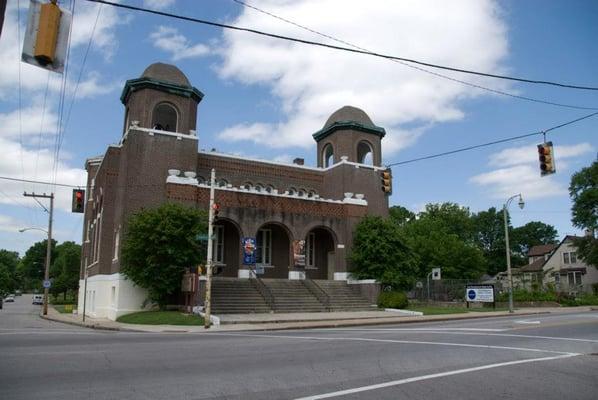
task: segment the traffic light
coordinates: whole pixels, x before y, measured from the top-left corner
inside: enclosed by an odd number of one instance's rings
[[[72,212],[75,213],[82,213],[84,212],[85,190],[79,189],[73,189],[72,200]]]
[[[554,160],[554,153],[553,146],[552,142],[547,142],[537,145],[540,164],[541,176],[551,174],[556,172]]]
[[[61,12],[55,0],[41,5],[39,20],[39,25],[35,43],[34,57],[43,66],[54,62],[55,55],[58,36],[59,25],[61,17]]]
[[[215,203],[212,205],[213,215],[213,222],[216,222],[218,218],[220,208],[219,204]]]
[[[384,193],[389,195],[392,194],[392,178],[391,174],[390,169],[381,172],[381,184],[382,184],[381,188]]]

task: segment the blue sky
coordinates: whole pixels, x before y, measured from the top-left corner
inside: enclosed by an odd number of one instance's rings
[[[84,160],[103,153],[107,145],[119,141],[123,123],[123,108],[119,98],[125,80],[138,77],[149,64],[158,61],[176,64],[205,95],[198,112],[199,148],[285,162],[302,156],[310,166],[315,164],[315,143],[310,137],[338,107],[348,104],[364,109],[376,124],[386,127],[388,134],[383,143],[383,157],[386,164],[544,129],[584,115],[592,111],[550,106],[493,94],[377,58],[294,44],[237,32],[102,6],[85,65],[83,60],[99,5],[76,0],[65,109],[72,106],[55,175],[56,181],[76,185],[85,183]],[[598,63],[598,4],[594,1],[399,1],[296,1],[248,0],[249,3],[302,25],[377,52],[470,69],[552,81],[598,86],[596,71]],[[457,202],[475,212],[501,206],[507,197],[521,192],[527,204],[524,211],[512,206],[512,220],[515,227],[536,219],[554,225],[561,236],[580,232],[570,225],[570,201],[566,190],[572,173],[595,160],[598,149],[598,116],[548,134],[555,145],[557,174],[540,179],[535,147],[542,139],[538,136],[450,156],[394,167],[392,205],[399,204],[417,212],[430,202]],[[17,9],[20,3],[20,32],[24,31],[28,1],[9,0],[0,46],[0,121],[5,128],[0,133],[0,176],[53,180],[53,154],[59,105],[60,76],[21,63],[21,116],[19,124],[19,53]],[[334,42],[243,6],[231,0],[121,0],[125,3],[334,44]],[[52,187],[0,181],[0,247],[22,252],[45,235],[42,231],[17,232],[20,227],[47,227],[47,215],[33,200],[22,197],[22,191],[50,192]],[[598,108],[598,93],[510,82],[438,71],[456,79],[523,96],[566,104]],[[70,214],[70,190],[57,188],[55,236],[59,241],[81,239],[81,215]],[[83,75],[75,96],[74,87],[83,65]],[[69,0],[61,2],[67,10],[72,5]]]

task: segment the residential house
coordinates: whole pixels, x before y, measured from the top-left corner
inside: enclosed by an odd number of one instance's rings
[[[577,294],[582,292],[591,293],[593,289],[592,285],[598,283],[598,269],[594,266],[589,265],[585,263],[577,257],[576,248],[573,244],[573,240],[577,237],[568,235],[560,242],[544,263],[542,268],[543,278],[543,282],[545,286],[550,284],[554,285],[557,291]]]

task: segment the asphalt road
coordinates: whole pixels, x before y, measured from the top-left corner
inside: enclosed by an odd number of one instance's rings
[[[37,317],[40,307],[31,305],[31,296],[23,295],[0,311],[0,399],[324,399],[507,399],[598,399],[598,312],[573,313],[357,328],[235,333],[165,334],[96,331],[45,321]]]

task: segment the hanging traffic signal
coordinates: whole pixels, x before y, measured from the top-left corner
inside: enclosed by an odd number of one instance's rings
[[[381,172],[381,184],[382,184],[381,188],[384,193],[390,195],[392,192],[392,178],[391,174],[390,169]]]
[[[540,164],[541,176],[552,174],[556,172],[554,160],[554,153],[553,146],[552,142],[547,142],[537,145]]]
[[[84,212],[85,190],[79,189],[73,189],[72,200],[72,212],[77,213],[82,213]]]
[[[61,11],[55,0],[53,0],[49,3],[46,3],[41,5],[39,20],[39,25],[35,43],[34,58],[43,66],[53,63],[55,58],[58,35],[59,25],[61,17]]]
[[[219,204],[215,203],[212,205],[213,215],[213,222],[215,222],[217,221],[220,209],[220,208]]]

